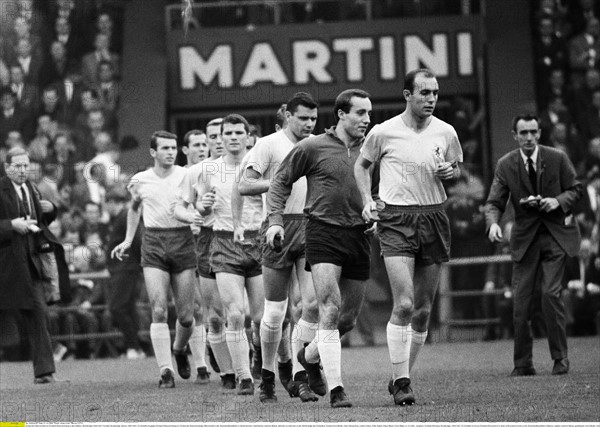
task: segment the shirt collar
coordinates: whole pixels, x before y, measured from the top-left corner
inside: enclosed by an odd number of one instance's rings
[[[537,159],[539,150],[539,146],[536,146],[532,155],[530,156],[532,161],[533,161],[534,166],[534,168],[537,163]],[[526,167],[527,165],[528,156],[525,155],[522,150],[519,150],[520,152],[523,163],[524,163]]]
[[[21,190],[24,186],[27,194],[28,190],[25,184],[26,183],[24,183],[20,185],[11,180],[11,182],[16,192],[18,193],[19,197],[21,197]]]

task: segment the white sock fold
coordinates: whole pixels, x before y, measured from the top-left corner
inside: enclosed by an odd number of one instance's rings
[[[223,329],[219,332],[211,331],[209,328],[208,336],[208,340],[210,344],[217,363],[219,367],[221,375],[234,373],[230,354],[226,339],[225,329]]]
[[[205,358],[206,348],[206,343],[207,339],[204,324],[200,323],[196,323],[194,330],[189,340],[189,344],[193,359],[196,369],[203,367],[207,367]]]
[[[329,391],[335,388],[343,385],[341,377],[341,344],[338,330],[320,330],[318,332],[318,350],[320,355],[323,368]]]
[[[156,359],[160,372],[167,368],[174,372],[171,354],[171,340],[169,328],[167,323],[151,323],[150,328],[150,335],[152,344]]]
[[[245,330],[243,330],[226,331],[226,339],[231,357],[234,372],[239,381],[246,379],[253,379],[250,371],[249,354],[249,344]]]
[[[305,356],[308,363],[316,363],[320,360],[317,343],[315,338],[318,328],[318,323],[311,323],[301,318],[294,326],[294,328],[291,339],[292,348],[293,372],[294,376],[297,372],[304,371],[304,369],[301,364],[297,361],[297,354],[307,343],[308,345],[305,351]]]
[[[399,378],[409,378],[409,363],[411,343],[411,335],[409,332],[409,327],[396,325],[388,322],[386,330],[388,347],[392,369],[392,378],[394,381]]]
[[[418,354],[424,345],[429,331],[422,332],[414,331],[409,324],[409,333],[411,336],[411,341],[409,363],[409,371],[412,370],[416,362]]]

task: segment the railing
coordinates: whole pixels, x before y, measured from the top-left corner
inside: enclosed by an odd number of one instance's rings
[[[460,319],[453,319],[453,312],[452,299],[456,297],[475,297],[500,295],[504,293],[504,290],[483,291],[484,290],[452,290],[452,285],[450,275],[450,270],[452,267],[459,266],[506,263],[511,262],[511,255],[491,255],[485,256],[460,258],[454,259],[446,263],[442,267],[438,297],[439,319],[441,327],[464,326],[474,326],[495,325],[500,323],[500,318]]]
[[[460,258],[454,259],[443,265],[441,274],[438,298],[439,320],[441,327],[480,326],[491,325],[500,323],[500,318],[462,319],[453,319],[453,304],[452,299],[458,297],[475,297],[501,295],[505,292],[501,290],[486,291],[480,290],[452,290],[450,275],[450,269],[456,266],[507,263],[512,261],[509,255],[492,255],[487,256]],[[57,341],[66,340],[76,341],[95,340],[110,340],[122,338],[122,333],[118,331],[110,331],[108,332],[89,333],[83,334],[53,335],[52,339]],[[71,274],[71,280],[75,281],[79,279],[98,280],[108,280],[110,276],[107,270],[103,272]],[[51,309],[58,312],[74,311],[78,307],[62,307],[56,306]],[[89,309],[95,311],[104,311],[108,305],[94,305]],[[149,336],[149,331],[140,331],[138,335],[144,338]],[[139,308],[150,308],[149,303],[137,303]]]
[[[351,20],[369,20],[381,18],[408,17],[430,15],[447,15],[451,14],[470,15],[480,10],[480,0],[446,0],[442,1],[424,0],[411,3],[398,0],[362,0],[358,1],[340,0],[225,0],[221,1],[206,1],[193,3],[189,18],[190,29],[212,27],[235,26],[246,26],[250,29],[257,25],[277,25],[287,23],[320,22],[337,22]],[[183,28],[182,7],[187,3],[178,1],[176,4],[166,6],[165,13],[167,31]],[[302,11],[302,20],[290,12],[290,8]]]

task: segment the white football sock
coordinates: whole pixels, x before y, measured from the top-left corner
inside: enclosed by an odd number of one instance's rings
[[[189,344],[193,359],[196,369],[203,367],[207,367],[205,359],[206,347],[206,331],[203,323],[196,323],[194,330],[189,340]]]
[[[208,336],[208,340],[210,344],[217,363],[219,367],[221,375],[234,373],[230,354],[226,339],[225,329],[223,329],[219,332],[211,331],[209,328]]]
[[[284,363],[292,359],[291,346],[291,341],[290,322],[284,322],[282,328],[282,335],[277,352],[278,356],[278,362]]]
[[[409,360],[409,371],[412,370],[416,362],[419,353],[421,349],[425,344],[428,333],[428,331],[422,332],[414,331],[409,324],[409,333],[411,336],[410,357]]]
[[[250,371],[249,354],[249,345],[245,329],[232,331],[228,330],[226,332],[226,339],[230,354],[234,371],[239,381],[244,379],[253,378]]]
[[[399,378],[409,378],[409,362],[411,343],[411,336],[409,332],[408,326],[399,326],[388,322],[386,330],[388,347],[392,369],[392,378],[394,381]]]
[[[339,386],[343,386],[341,376],[341,344],[338,330],[318,330],[318,349],[329,391]]]
[[[167,368],[174,372],[171,354],[171,340],[169,328],[167,323],[151,323],[150,328],[150,335],[152,344],[156,359],[160,372]]]
[[[265,300],[263,318],[260,325],[262,357],[262,368],[275,373],[275,362],[277,353],[282,337],[282,325],[287,305],[287,299],[281,302]]]

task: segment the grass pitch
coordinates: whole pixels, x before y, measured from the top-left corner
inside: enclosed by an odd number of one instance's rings
[[[158,370],[154,359],[135,361],[109,359],[85,361],[81,360],[62,362],[57,365],[57,375],[71,382],[48,385],[33,385],[31,363],[1,363],[0,368],[0,389],[1,421],[96,423],[160,422],[263,423],[386,423],[447,422],[460,423],[513,422],[540,423],[579,422],[599,424],[600,419],[600,337],[569,338],[571,372],[564,376],[551,376],[552,366],[546,340],[536,340],[534,344],[534,361],[538,376],[511,378],[513,342],[509,340],[490,342],[434,342],[425,346],[411,375],[418,404],[410,407],[396,407],[387,391],[389,376],[389,359],[386,346],[350,348],[342,351],[344,386],[355,407],[344,409],[331,409],[328,395],[313,403],[303,403],[288,396],[278,382],[276,390],[279,402],[263,406],[258,400],[258,389],[254,396],[237,396],[234,390],[222,390],[218,377],[213,372],[210,385],[201,386],[176,377],[176,389],[158,390]]]

